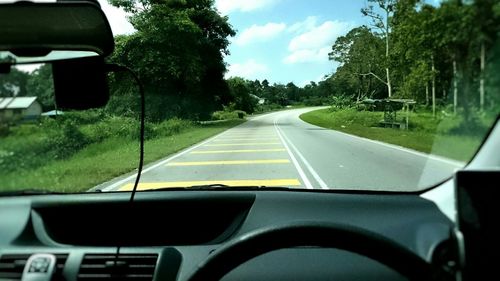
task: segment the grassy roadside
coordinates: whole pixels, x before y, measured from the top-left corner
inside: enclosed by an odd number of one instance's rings
[[[38,189],[65,192],[78,192],[85,191],[94,186],[135,169],[138,163],[138,142],[123,138],[113,137],[98,143],[90,144],[67,159],[50,162],[40,168],[12,172],[1,175],[1,191],[27,189]],[[154,138],[146,141],[145,146],[145,163],[149,163],[167,156],[244,122],[243,120],[232,120],[227,122],[194,126],[171,136]]]
[[[409,148],[426,153],[430,153],[465,162],[469,161],[481,144],[484,134],[468,135],[452,134],[448,132],[460,122],[459,120],[447,119],[435,119],[431,116],[424,113],[419,115],[413,114],[409,117],[411,122],[410,130],[400,130],[388,128],[382,128],[377,126],[379,121],[383,119],[383,113],[379,112],[357,111],[354,109],[349,109],[334,111],[327,109],[322,109],[303,114],[299,117],[304,121],[325,128],[332,129],[367,138],[397,145]]]

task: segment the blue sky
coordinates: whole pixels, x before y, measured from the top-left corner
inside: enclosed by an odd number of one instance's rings
[[[342,1],[338,0],[252,0],[217,0],[216,5],[220,12],[229,16],[229,21],[237,31],[237,35],[231,39],[232,43],[230,47],[231,55],[225,59],[229,66],[229,70],[225,77],[239,76],[249,79],[267,79],[272,83],[287,83],[291,81],[297,85],[302,86],[312,81],[320,81],[324,75],[331,74],[336,68],[336,63],[328,60],[328,53],[337,37],[344,35],[353,27],[368,23],[367,19],[362,17],[360,10],[366,4],[365,0]]]

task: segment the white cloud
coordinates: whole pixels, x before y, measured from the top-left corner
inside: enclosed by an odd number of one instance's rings
[[[109,22],[114,35],[125,34],[130,34],[136,31],[135,30],[132,25],[128,22],[127,17],[128,14],[121,9],[113,6],[109,4],[107,0],[99,0],[100,5],[106,16]]]
[[[336,38],[344,34],[348,29],[350,25],[349,23],[337,21],[327,21],[319,26],[315,27],[310,30],[299,35],[293,38],[290,42],[289,46],[289,50],[292,51],[315,48],[322,47],[328,45],[333,44]]]
[[[235,40],[236,44],[241,45],[245,45],[252,42],[259,41],[265,41],[270,39],[276,36],[281,32],[286,29],[286,24],[282,23],[268,23],[261,26],[257,25],[253,25],[250,27],[242,31],[240,35]]]
[[[308,16],[304,21],[295,23],[288,28],[288,31],[291,32],[300,32],[300,33],[308,31],[314,28],[315,27],[318,20],[319,19],[315,16]]]
[[[252,59],[250,59],[243,63],[235,63],[228,66],[228,71],[225,76],[226,78],[233,77],[241,77],[249,79],[262,79],[265,75],[265,74],[269,73],[269,69],[267,65],[259,63]]]
[[[328,60],[328,54],[330,51],[330,47],[322,47],[324,48],[316,49],[305,49],[294,51],[283,60],[283,62],[288,64],[301,63],[313,62],[317,63],[320,62],[324,62]]]
[[[318,26],[316,24],[317,18],[310,17],[303,22],[300,22],[293,25],[292,24],[293,30],[305,30],[290,41],[288,48],[290,54],[284,58],[283,62],[288,64],[312,62],[328,62],[328,53],[332,45],[338,37],[344,34],[352,27],[352,23],[337,21],[327,21]]]
[[[249,12],[272,6],[272,5],[276,4],[279,0],[216,0],[216,7],[222,14],[226,15],[234,11]]]

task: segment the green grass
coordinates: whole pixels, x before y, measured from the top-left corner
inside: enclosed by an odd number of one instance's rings
[[[454,118],[447,116],[439,116],[435,119],[432,115],[426,112],[410,114],[410,130],[403,130],[387,128],[383,128],[378,126],[379,121],[383,120],[383,112],[358,111],[354,109],[347,109],[335,111],[328,109],[322,109],[302,114],[300,118],[309,123],[322,127],[332,129],[359,136],[405,147],[420,151],[426,153],[430,153],[465,162],[469,161],[479,147],[486,132],[478,132],[472,135],[455,134],[449,133],[461,123],[460,118]],[[488,120],[482,120],[486,124],[493,121]]]
[[[138,141],[125,138],[111,137],[97,143],[90,144],[67,159],[50,161],[42,167],[0,174],[1,191],[27,189],[37,189],[64,192],[80,192],[85,191],[101,183],[134,170],[138,164]],[[193,126],[171,136],[155,138],[145,141],[145,163],[149,163],[172,154],[232,127],[241,124],[244,120],[229,120],[231,121],[214,124]]]

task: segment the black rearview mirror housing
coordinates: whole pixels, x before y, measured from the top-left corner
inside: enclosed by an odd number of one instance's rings
[[[65,109],[81,110],[105,106],[109,98],[109,93],[104,58],[112,53],[114,49],[114,38],[108,20],[96,0],[80,0],[72,1],[66,0],[48,3],[44,2],[28,2],[24,1],[4,4],[0,3],[0,64],[7,72],[11,65],[34,63],[52,63],[55,97],[58,108]]]
[[[0,51],[8,51],[19,57],[35,57],[46,56],[52,51],[82,51],[93,52],[100,56],[106,56],[112,53],[114,46],[113,35],[107,18],[96,1],[66,1],[50,3],[36,3],[23,1],[6,4],[0,4]]]
[[[101,57],[89,57],[85,58],[56,61],[52,63],[55,97],[55,101],[59,109],[82,110],[102,107],[106,105],[109,99],[109,91],[104,59]]]

